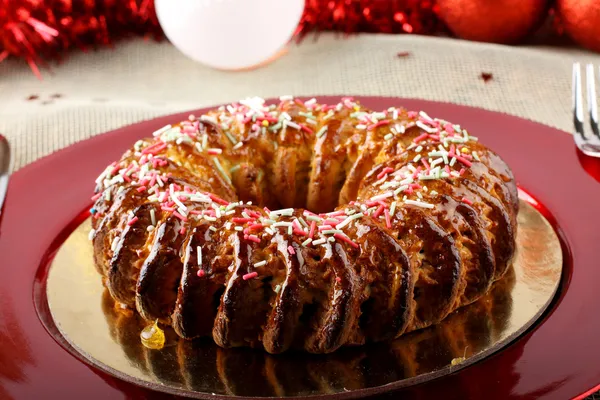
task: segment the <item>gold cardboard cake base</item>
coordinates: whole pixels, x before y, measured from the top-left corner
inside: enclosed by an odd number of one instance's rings
[[[47,278],[47,298],[54,322],[65,339],[92,364],[118,377],[159,390],[199,397],[214,394],[249,396],[292,396],[328,394],[373,387],[399,381],[407,385],[425,381],[466,366],[500,349],[532,325],[550,303],[560,283],[563,261],[560,243],[556,234],[544,217],[530,205],[522,201],[518,220],[517,253],[513,267],[488,295],[471,305],[458,310],[437,326],[406,335],[392,342],[342,349],[330,355],[311,355],[292,352],[274,356],[252,349],[220,349],[209,339],[188,342],[177,338],[172,331],[166,330],[167,344],[162,350],[151,350],[141,344],[139,333],[147,324],[132,312],[118,309],[101,282],[101,278],[94,268],[91,242],[87,239],[91,223],[89,218],[73,232],[56,254]]]

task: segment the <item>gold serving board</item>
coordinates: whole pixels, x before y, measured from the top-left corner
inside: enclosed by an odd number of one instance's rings
[[[526,202],[521,201],[518,219],[517,249],[515,261],[505,278],[495,284],[491,292],[477,302],[456,311],[438,325],[406,335],[392,342],[341,349],[330,355],[312,355],[295,352],[275,355],[252,349],[221,349],[208,339],[190,341],[180,340],[171,330],[165,330],[167,338],[165,347],[159,351],[147,348],[141,344],[140,332],[148,324],[133,312],[116,308],[94,267],[92,246],[88,238],[90,219],[85,220],[66,240],[54,258],[47,279],[47,297],[51,314],[58,329],[69,344],[93,365],[119,378],[158,390],[194,397],[204,397],[216,394],[239,396],[304,396],[340,393],[379,386],[399,381],[404,385],[419,383],[465,367],[501,349],[534,324],[551,302],[560,285],[563,263],[563,257],[558,237],[544,216]]]

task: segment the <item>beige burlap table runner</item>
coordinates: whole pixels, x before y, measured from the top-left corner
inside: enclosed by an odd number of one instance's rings
[[[600,55],[570,48],[542,47],[538,46],[514,47],[467,42],[453,39],[398,35],[360,35],[349,38],[340,38],[333,34],[323,34],[316,41],[310,38],[299,44],[291,45],[288,52],[271,64],[254,70],[233,72],[217,71],[191,61],[167,42],[158,43],[139,40],[119,42],[114,49],[104,49],[86,54],[75,51],[62,65],[53,66],[53,73],[43,72],[44,80],[39,81],[22,61],[9,60],[0,64],[0,132],[7,136],[14,151],[11,168],[16,170],[37,159],[73,143],[124,125],[156,116],[235,100],[249,96],[273,97],[284,94],[301,95],[387,95],[437,100],[477,106],[535,120],[567,131],[571,131],[571,67],[574,60],[600,62]],[[494,78],[486,83],[480,76],[482,72],[491,72]],[[408,57],[398,57],[398,52],[411,52]],[[28,99],[32,94],[40,97],[34,100]]]

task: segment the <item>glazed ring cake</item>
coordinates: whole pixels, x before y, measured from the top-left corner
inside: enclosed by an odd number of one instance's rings
[[[287,95],[272,105],[259,98],[249,98],[164,127],[136,143],[100,174],[96,181],[90,237],[93,243],[95,264],[115,302],[137,311],[144,320],[170,325],[181,338],[211,337],[221,348],[247,346],[277,353],[296,348],[312,353],[331,353],[340,347],[387,340],[440,322],[451,312],[482,297],[506,271],[514,255],[518,198],[514,177],[505,162],[462,127],[426,114],[394,107],[381,111],[371,111],[352,98],[342,98],[338,104],[319,104],[315,98],[304,102]]]

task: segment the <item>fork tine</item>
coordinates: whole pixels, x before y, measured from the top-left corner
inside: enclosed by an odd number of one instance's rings
[[[576,132],[583,137],[585,137],[584,133],[583,124],[583,106],[580,63],[573,63],[573,78],[572,87],[573,103],[574,125]]]
[[[598,123],[598,115],[596,95],[595,73],[593,64],[587,64],[586,69],[586,74],[588,109],[590,117],[590,122],[592,130],[597,137],[600,136],[600,133]]]

